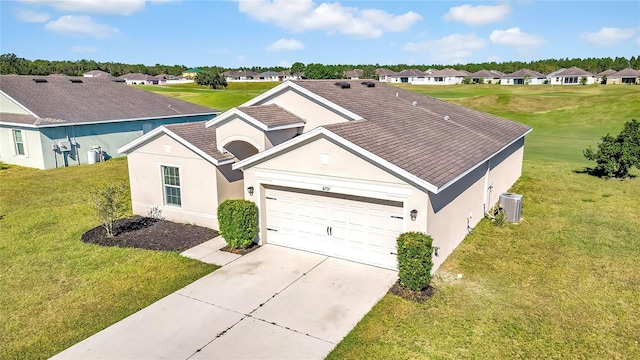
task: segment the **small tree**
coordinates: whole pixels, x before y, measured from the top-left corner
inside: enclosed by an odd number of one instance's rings
[[[589,160],[596,161],[596,167],[591,171],[594,175],[607,178],[624,178],[629,177],[629,172],[632,167],[640,168],[640,122],[633,118],[632,120],[625,123],[622,132],[615,137],[608,134],[601,138],[601,142],[597,146],[597,150],[590,147],[583,151],[584,156]]]
[[[250,201],[239,199],[228,199],[219,205],[217,212],[220,234],[225,240],[231,249],[243,249],[249,247],[257,235],[258,231],[258,213],[256,204]]]
[[[124,182],[119,182],[115,183],[105,183],[91,190],[91,197],[96,216],[106,231],[107,237],[112,238],[114,235],[114,223],[125,214],[127,201],[126,188]]]
[[[426,289],[431,281],[432,257],[433,249],[431,237],[423,233],[417,232],[407,232],[400,235],[397,240],[398,256],[398,277],[402,286],[411,290],[418,291]]]
[[[581,85],[586,85],[587,81],[587,77],[586,76],[582,76],[579,81]]]
[[[471,84],[473,82],[471,77],[466,77],[462,80],[462,84]]]
[[[226,88],[228,84],[224,76],[218,72],[212,71],[204,71],[206,72],[196,74],[195,80],[198,85],[204,85],[208,86],[213,89]]]
[[[527,85],[530,83],[531,76],[529,74],[525,74],[524,79],[524,84]]]
[[[607,76],[605,73],[602,77],[600,84],[606,84],[607,82]]]

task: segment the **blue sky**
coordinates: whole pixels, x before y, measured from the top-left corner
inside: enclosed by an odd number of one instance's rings
[[[527,61],[550,58],[638,56],[640,52],[640,1],[437,1],[363,1],[251,0],[247,1],[133,0],[0,0],[0,51],[29,59],[64,60],[89,59],[112,62],[195,66],[214,65],[234,68],[256,66],[290,66],[293,62],[335,64],[448,64],[493,61]]]

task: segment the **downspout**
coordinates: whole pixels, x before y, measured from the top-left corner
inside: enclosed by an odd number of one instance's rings
[[[75,136],[74,128],[74,124],[75,125],[77,124],[75,123],[71,125],[73,140],[74,151],[75,153],[77,163],[80,165],[80,161],[78,152],[77,148],[77,144]]]
[[[51,136],[52,142],[52,151],[53,149],[55,167],[58,168],[57,157],[57,153],[55,147],[55,127],[53,127],[51,128],[52,132],[52,138]]]

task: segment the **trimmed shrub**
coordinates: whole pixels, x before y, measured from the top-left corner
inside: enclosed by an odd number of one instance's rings
[[[254,202],[238,199],[229,199],[220,204],[217,211],[217,216],[219,224],[219,233],[225,240],[231,249],[244,249],[250,246],[257,235],[258,231],[258,209]]]
[[[400,284],[406,288],[415,291],[420,291],[427,288],[431,279],[431,270],[433,266],[432,257],[433,251],[432,238],[424,233],[416,232],[408,232],[400,235],[397,240],[398,254],[399,274]]]

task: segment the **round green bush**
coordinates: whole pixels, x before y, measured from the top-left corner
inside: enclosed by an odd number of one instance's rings
[[[432,243],[433,241],[431,237],[423,233],[417,232],[408,232],[400,235],[397,240],[399,277],[401,286],[414,291],[421,291],[428,287],[431,280],[431,270],[433,266],[432,258],[433,248]]]
[[[220,235],[224,238],[231,249],[244,249],[250,246],[256,237],[258,232],[258,210],[256,204],[250,201],[239,199],[229,199],[220,204],[217,211]]]

